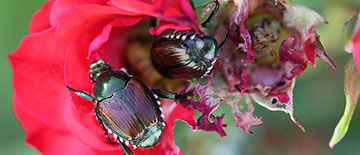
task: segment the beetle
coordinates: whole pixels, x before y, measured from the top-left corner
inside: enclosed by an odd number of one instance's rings
[[[219,51],[228,39],[230,34],[229,28],[228,32],[224,40],[218,45],[216,40],[211,36],[206,35],[202,36],[198,34],[193,30],[187,31],[176,31],[169,35],[161,35],[157,37],[155,35],[155,40],[152,45],[151,52],[151,57],[153,65],[159,73],[166,77],[174,79],[181,80],[196,78],[200,78],[207,75],[211,72],[213,66],[219,54]],[[214,9],[211,13],[206,21],[201,24],[204,28],[206,26],[216,13],[219,7],[219,1],[213,1],[216,5]],[[155,27],[156,19],[152,17],[151,27]]]
[[[100,124],[109,143],[114,144],[110,139],[107,132],[112,133],[117,142],[125,154],[130,155],[132,152],[127,145],[131,144],[134,148],[139,147],[149,147],[155,145],[160,138],[165,125],[163,119],[164,115],[161,114],[160,101],[157,100],[157,96],[177,100],[191,95],[191,93],[187,93],[181,95],[161,89],[150,89],[139,79],[126,73],[126,71],[120,70],[112,70],[111,67],[102,60],[96,60],[89,67],[89,76],[94,83],[93,86],[93,96],[83,91],[76,90],[68,86],[64,87],[75,92],[75,94],[87,100],[95,102],[94,107],[95,116]]]

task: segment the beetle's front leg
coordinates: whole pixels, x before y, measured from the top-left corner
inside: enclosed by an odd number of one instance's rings
[[[182,99],[187,98],[189,96],[193,96],[193,93],[189,92],[184,94],[179,94],[167,91],[168,90],[160,89],[152,89],[153,92],[160,97],[164,98],[173,99],[179,100]]]
[[[201,25],[204,27],[208,26],[207,25],[213,17],[214,17],[218,10],[220,5],[218,1],[216,0],[210,3],[215,3],[215,8],[214,9],[209,16]]]

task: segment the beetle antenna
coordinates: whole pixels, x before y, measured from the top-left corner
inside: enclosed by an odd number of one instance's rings
[[[220,44],[218,48],[219,49],[220,49],[224,46],[225,42],[229,39],[230,34],[230,30],[231,29],[227,28],[228,31],[226,36],[222,42]]]
[[[75,91],[78,91],[68,86],[65,86],[65,88],[69,90],[77,92]]]
[[[87,100],[92,101],[96,101],[96,99],[94,97],[87,93],[83,91],[76,90],[68,86],[65,86],[66,89],[70,90],[75,92],[75,94]]]
[[[216,0],[212,2],[216,4],[216,5],[214,9],[209,16],[206,21],[205,21],[201,24],[203,27],[207,27],[206,26],[214,16],[217,12],[219,8],[220,5],[218,1]]]

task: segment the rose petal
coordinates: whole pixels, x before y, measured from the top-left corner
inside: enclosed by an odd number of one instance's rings
[[[110,0],[110,3],[123,10],[131,12],[139,13],[158,18],[164,22],[159,24],[158,28],[150,31],[154,35],[159,35],[161,32],[161,30],[165,30],[167,28],[159,28],[164,24],[169,29],[169,23],[174,23],[181,24],[183,27],[195,29],[196,31],[200,32],[196,22],[195,14],[191,6],[187,0],[156,0],[153,2],[147,2],[140,0],[125,1],[119,0]],[[184,28],[180,29],[184,31]],[[174,26],[170,28],[175,28]]]
[[[93,111],[88,113],[85,113],[78,110],[73,105],[68,107],[65,112],[66,116],[65,121],[66,119],[67,126],[72,135],[80,142],[85,145],[91,148],[98,150],[106,151],[121,150],[121,149],[118,144],[113,144],[113,145],[108,142],[105,136],[102,128],[99,123],[95,118],[95,115]],[[110,138],[113,135],[109,134],[108,134]],[[113,142],[117,142],[114,140],[113,138]]]
[[[14,104],[19,104],[36,118],[48,126],[57,130],[62,131],[66,130],[66,126],[63,117],[63,111],[69,98],[68,98],[66,89],[64,88],[63,69],[65,59],[65,55],[64,51],[55,52],[54,47],[54,36],[55,30],[54,28],[47,30],[38,33],[34,33],[27,36],[22,40],[18,48],[13,53],[9,54],[10,63],[13,69],[13,82],[14,92],[18,98]],[[55,110],[48,110],[53,109]]]
[[[53,128],[43,124],[43,122],[36,118],[26,110],[24,109],[22,105],[18,104],[14,104],[14,112],[19,121],[22,125],[25,130],[26,136],[26,143],[27,143],[33,146],[40,152],[43,154],[57,154],[61,152],[61,154],[85,154],[92,155],[104,153],[104,154],[109,152],[101,152],[93,149],[86,146],[81,143],[68,132],[62,131],[53,130]],[[17,103],[19,98],[15,94],[14,98],[14,102]]]
[[[159,22],[159,26],[158,26],[154,28],[150,28],[149,31],[150,34],[159,35],[164,31],[168,29],[171,29],[181,31],[189,30],[193,27],[180,25],[179,24],[170,22],[160,21]]]
[[[355,63],[357,67],[359,74],[360,72],[360,29],[359,29],[357,34],[353,41],[354,42],[353,53]]]
[[[359,74],[360,72],[360,13],[357,14],[357,19],[356,19],[354,28],[353,35],[350,41],[347,42],[347,46],[346,46],[349,51],[350,49],[353,54],[354,60],[357,67]],[[351,48],[350,46],[351,44]]]
[[[110,22],[104,27],[102,31],[91,43],[89,49],[89,54],[87,59],[91,59],[95,60],[100,58],[100,55],[103,55],[102,58],[106,55],[111,55],[111,58],[114,59],[114,55],[113,57],[114,52],[119,53],[124,53],[120,50],[124,49],[124,45],[126,40],[127,33],[128,31],[124,28],[120,30],[118,29],[117,28],[116,33],[111,33],[114,27],[127,27],[132,26],[138,23],[143,19],[145,18],[145,16],[141,17],[142,16],[136,17],[119,16],[119,17]],[[104,51],[100,53],[99,51],[102,46],[107,43],[106,49]],[[106,59],[104,59],[107,63],[112,64],[110,65],[114,67],[114,64],[109,63]],[[109,39],[111,34],[112,35],[111,39]],[[120,59],[123,56],[119,56]],[[102,53],[107,53],[105,54],[100,54]],[[112,59],[108,59],[109,61]],[[111,60],[114,61],[116,60]]]
[[[49,14],[54,3],[54,0],[50,0],[48,1],[42,5],[41,9],[35,12],[29,24],[29,33],[33,33],[40,32],[44,30],[48,29],[51,27],[49,19]]]
[[[312,66],[316,65],[315,64],[315,56],[314,47],[311,42],[312,41],[308,39],[306,42],[305,40],[304,49],[307,59],[307,62]]]
[[[288,43],[295,42],[299,41],[293,38],[289,38],[288,40],[284,40],[281,44],[279,52],[279,61],[280,65],[284,66],[284,68],[288,71],[284,71],[286,72],[287,79],[291,80],[299,75],[306,69],[307,65],[304,58],[304,54],[300,52],[295,49],[291,49],[288,47]]]
[[[50,17],[50,22],[52,26],[56,26],[59,25],[59,24],[65,15],[67,14],[73,9],[79,6],[87,4],[94,4],[105,5],[108,0],[68,0],[56,0],[51,10]]]
[[[108,7],[97,5],[92,5],[83,5],[72,10],[70,14],[66,15],[57,29],[56,38],[56,50],[60,52],[61,51],[68,51],[67,57],[65,65],[65,78],[66,84],[75,89],[82,90],[91,93],[91,89],[92,83],[90,79],[84,81],[84,77],[88,77],[88,67],[93,60],[87,60],[89,47],[90,43],[100,34],[103,28],[110,22],[117,18],[125,17],[127,16],[121,16],[121,11],[113,7]],[[86,113],[92,111],[92,106],[91,102],[84,100],[79,97],[77,97],[72,93],[74,103],[76,104],[79,109]]]

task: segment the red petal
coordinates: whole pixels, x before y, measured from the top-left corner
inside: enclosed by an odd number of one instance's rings
[[[73,9],[79,6],[89,4],[94,4],[105,5],[108,0],[68,0],[56,0],[51,10],[50,19],[51,24],[52,26],[56,26],[59,25],[59,24],[65,15],[67,14]]]
[[[14,104],[14,111],[16,116],[22,125],[25,130],[26,134],[26,142],[33,146],[43,154],[79,154],[96,155],[105,154],[103,155],[116,154],[123,154],[121,150],[113,151],[104,151],[96,150],[85,145],[81,143],[74,137],[69,133],[65,131],[56,131],[44,124],[39,120],[25,110],[22,106],[18,104]],[[17,103],[18,98],[16,95],[14,98],[14,102]]]
[[[358,29],[352,41],[353,43],[353,51],[352,51],[354,58],[355,63],[360,74],[360,26],[358,26]],[[360,18],[358,21],[358,25],[360,25]]]
[[[146,2],[142,0],[133,0],[129,1],[119,0],[110,0],[110,3],[123,10],[137,13],[155,17],[165,22],[160,23],[158,27],[155,31],[155,35],[158,35],[162,32],[159,30],[164,30],[169,27],[169,23],[176,23],[182,26],[180,30],[184,30],[186,28],[192,28],[200,32],[200,31],[196,23],[196,19],[195,14],[191,6],[187,0],[156,0],[153,2]],[[162,25],[168,25],[163,28],[158,28],[164,26]],[[175,27],[170,27],[173,28]]]
[[[180,25],[176,23],[161,21],[159,21],[159,26],[158,26],[154,28],[150,28],[149,30],[150,34],[159,35],[164,31],[167,29],[172,29],[180,31],[189,30],[192,28],[190,26],[186,26]]]
[[[113,145],[108,142],[99,123],[95,118],[95,115],[93,111],[88,113],[84,113],[78,110],[73,106],[68,106],[70,107],[65,110],[66,115],[65,119],[69,130],[72,135],[80,142],[85,145],[91,148],[98,150],[106,151],[121,150],[121,148],[116,144]],[[111,135],[110,133],[109,136]]]
[[[311,66],[314,66],[315,64],[315,55],[314,48],[311,42],[310,37],[309,39],[305,41],[304,45],[304,49],[308,62]]]
[[[88,77],[88,67],[93,60],[87,60],[88,55],[89,47],[91,43],[96,37],[100,35],[104,27],[108,24],[116,19],[122,19],[126,20],[130,18],[122,15],[121,17],[121,12],[118,8],[96,5],[83,5],[72,10],[69,14],[65,16],[61,23],[58,27],[56,35],[56,50],[60,52],[61,51],[68,51],[67,57],[65,65],[65,78],[66,84],[75,89],[83,90],[87,92],[91,93],[91,89],[92,83]],[[86,113],[92,111],[92,103],[77,97],[73,97],[74,102],[80,110]],[[134,19],[128,22],[133,24],[138,21],[140,17],[133,17]],[[124,20],[122,23],[127,23]],[[117,52],[116,50],[111,52]],[[114,57],[117,55],[113,55]]]
[[[55,28],[38,33],[34,33],[27,36],[22,40],[18,48],[12,53],[8,55],[13,69],[13,82],[14,92],[18,98],[13,104],[20,106],[26,110],[39,120],[43,121],[44,124],[57,130],[64,131],[66,127],[64,120],[63,113],[64,109],[69,102],[68,98],[67,91],[64,87],[63,70],[65,55],[64,51],[55,52],[54,47],[54,38]]]
[[[299,75],[306,69],[307,65],[307,64],[304,59],[304,54],[300,51],[295,50],[297,49],[291,49],[288,47],[288,43],[295,42],[295,44],[296,44],[298,40],[293,38],[289,38],[288,40],[284,40],[281,44],[279,52],[279,61],[280,65],[285,66],[286,69],[288,67],[284,65],[290,64],[289,65],[290,73],[287,73],[287,79],[290,80],[298,76]]]
[[[49,15],[54,2],[54,0],[50,0],[42,5],[41,9],[35,12],[29,24],[29,33],[33,33],[40,32],[44,30],[48,29],[51,27],[49,19]]]
[[[145,16],[134,17],[120,16],[119,17],[110,22],[103,28],[101,33],[91,42],[89,49],[88,55],[88,59],[98,60],[101,57],[105,61],[110,64],[113,68],[118,67],[122,67],[122,64],[118,64],[121,63],[123,56],[123,51],[121,50],[125,49],[125,45],[127,40],[127,34],[130,32],[128,28],[118,28],[121,27],[127,27],[132,26],[140,22]],[[114,55],[119,55],[118,57],[114,57]],[[117,27],[117,30],[112,28]]]

